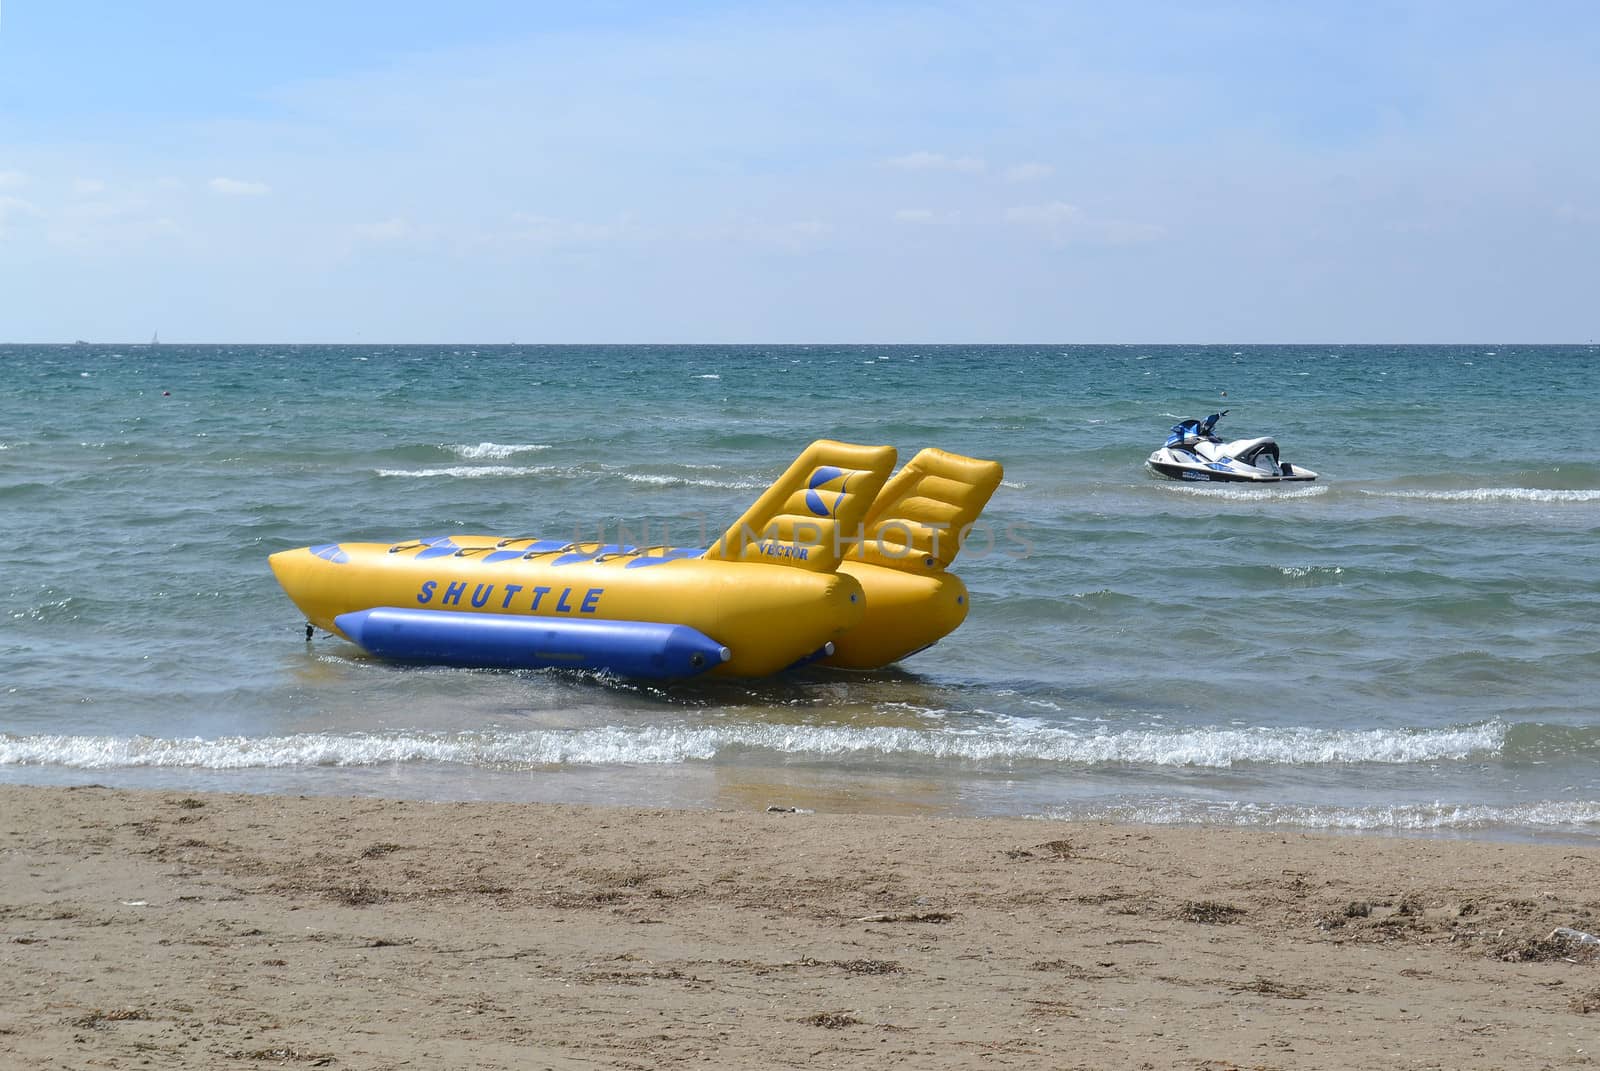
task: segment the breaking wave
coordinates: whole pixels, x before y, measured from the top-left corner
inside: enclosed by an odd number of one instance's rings
[[[476,445],[456,444],[447,444],[443,448],[459,457],[469,460],[503,460],[519,454],[539,452],[552,448],[547,444],[500,444],[489,442],[483,442]]]
[[[1342,576],[1344,571],[1342,567],[1336,566],[1288,566],[1278,567],[1278,572],[1286,578],[1293,579],[1331,578]]]
[[[436,468],[410,470],[400,469],[377,469],[376,474],[381,477],[416,478],[457,478],[464,479],[494,477],[512,477],[549,474],[561,470],[548,466],[527,466],[487,465],[483,466],[451,466]]]
[[[458,465],[416,469],[376,469],[375,473],[378,477],[417,479],[452,478],[506,478],[536,476],[547,476],[567,479],[615,477],[629,482],[661,487],[696,487],[737,490],[763,490],[769,485],[764,482],[747,479],[720,479],[696,476],[633,472],[559,465],[516,466],[512,465]]]
[[[697,477],[641,473],[622,473],[622,479],[632,482],[664,487],[701,487],[722,489],[755,490],[765,489],[768,485],[759,481],[745,480],[721,480]]]
[[[1228,825],[1244,827],[1388,832],[1467,831],[1503,828],[1574,830],[1600,826],[1600,800],[1566,801],[1549,800],[1510,805],[1444,803],[1359,806],[1312,806],[1181,799],[1054,808],[1036,817],[1054,820],[1090,820],[1151,825]]]
[[[1446,502],[1460,502],[1483,503],[1492,502],[1577,503],[1600,502],[1600,489],[1580,489],[1576,490],[1519,488],[1479,488],[1459,490],[1389,490],[1385,491],[1362,489],[1363,494],[1381,497]]]
[[[82,768],[152,767],[243,768],[365,765],[424,762],[500,768],[574,765],[665,764],[713,760],[748,750],[773,753],[792,758],[905,758],[1003,765],[1015,763],[1116,764],[1226,768],[1236,765],[1406,764],[1495,757],[1505,745],[1507,725],[1498,722],[1436,730],[1193,729],[1097,732],[1046,727],[991,729],[747,725],[610,727],[563,730],[364,733],[180,739],[73,735],[0,736],[0,765],[51,765]]]

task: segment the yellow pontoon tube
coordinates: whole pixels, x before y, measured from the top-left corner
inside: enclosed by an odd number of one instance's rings
[[[956,629],[964,620],[969,608],[969,593],[959,577],[946,571],[1003,477],[1002,465],[929,448],[918,453],[878,494],[865,521],[864,536],[839,569],[860,582],[867,598],[864,618],[847,632],[825,664],[846,668],[867,669],[883,667],[926,648]]]
[[[590,668],[643,677],[687,677],[703,672],[742,677],[765,676],[818,657],[851,669],[886,665],[935,641],[959,625],[967,610],[965,586],[944,569],[999,480],[1000,465],[926,449],[891,482],[895,450],[820,440],[812,444],[730,529],[707,550],[456,535],[391,544],[331,543],[276,553],[269,560],[279,583],[312,624],[351,640],[374,654],[403,661],[477,666]]]

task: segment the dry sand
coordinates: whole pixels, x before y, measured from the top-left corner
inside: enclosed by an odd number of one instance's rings
[[[1555,925],[1600,930],[1600,866],[1584,847],[991,820],[677,811],[0,787],[0,1068],[661,1068],[1534,1068],[1588,1065],[1600,1035],[1600,967],[1589,949],[1545,939]]]

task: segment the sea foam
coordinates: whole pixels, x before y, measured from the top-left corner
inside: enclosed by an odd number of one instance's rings
[[[644,473],[620,473],[623,479],[632,482],[661,487],[701,487],[718,489],[759,490],[765,489],[768,485],[759,481],[747,480],[719,480],[706,478]]]
[[[1481,488],[1457,490],[1393,490],[1385,491],[1362,489],[1363,494],[1392,498],[1430,501],[1483,503],[1492,502],[1567,503],[1584,503],[1600,501],[1600,489]]]
[[[418,479],[441,478],[469,479],[499,477],[515,477],[558,473],[563,470],[550,466],[521,466],[488,465],[484,466],[450,466],[435,468],[407,470],[403,469],[377,469],[375,475],[388,478],[411,478]]]
[[[427,762],[482,767],[530,767],[558,765],[662,764],[713,760],[741,751],[762,751],[790,758],[899,758],[1004,765],[1013,763],[1124,764],[1225,768],[1246,763],[1277,765],[1400,764],[1493,757],[1504,744],[1506,725],[1490,724],[1434,730],[1323,730],[1296,728],[1091,731],[1038,726],[984,729],[787,725],[655,726],[465,732],[313,733],[266,737],[174,738],[42,734],[0,737],[0,765],[51,765],[84,768],[149,767],[243,768],[364,765]]]
[[[538,452],[550,449],[549,444],[501,444],[490,442],[482,442],[476,445],[462,444],[447,444],[442,448],[466,460],[502,460],[520,454]]]
[[[1547,800],[1507,805],[1442,802],[1363,806],[1314,806],[1189,799],[1065,805],[1031,816],[1048,820],[1087,820],[1154,825],[1227,825],[1248,827],[1383,832],[1471,831],[1498,828],[1528,828],[1575,831],[1600,826],[1600,800]]]
[[[1329,487],[1322,485],[1304,485],[1285,487],[1281,484],[1269,485],[1251,485],[1168,481],[1159,485],[1165,490],[1215,499],[1239,501],[1264,502],[1319,497],[1328,493]]]

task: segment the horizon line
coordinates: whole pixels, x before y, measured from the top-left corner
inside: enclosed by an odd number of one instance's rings
[[[38,340],[0,341],[0,347],[44,346],[68,348],[116,346],[143,349],[213,346],[365,346],[411,347],[468,346],[490,348],[537,347],[608,347],[629,346],[652,347],[826,347],[830,346],[1015,347],[1038,346],[1097,347],[1243,346],[1248,347],[1297,346],[1371,347],[1376,346],[1600,346],[1600,340],[1522,341],[1516,340],[1340,341],[1312,340],[1234,341],[1033,341],[1023,342],[943,341],[819,341],[797,342],[754,341],[726,342],[657,341],[544,341],[540,342],[428,341],[304,341],[258,340],[150,342],[142,341]]]

